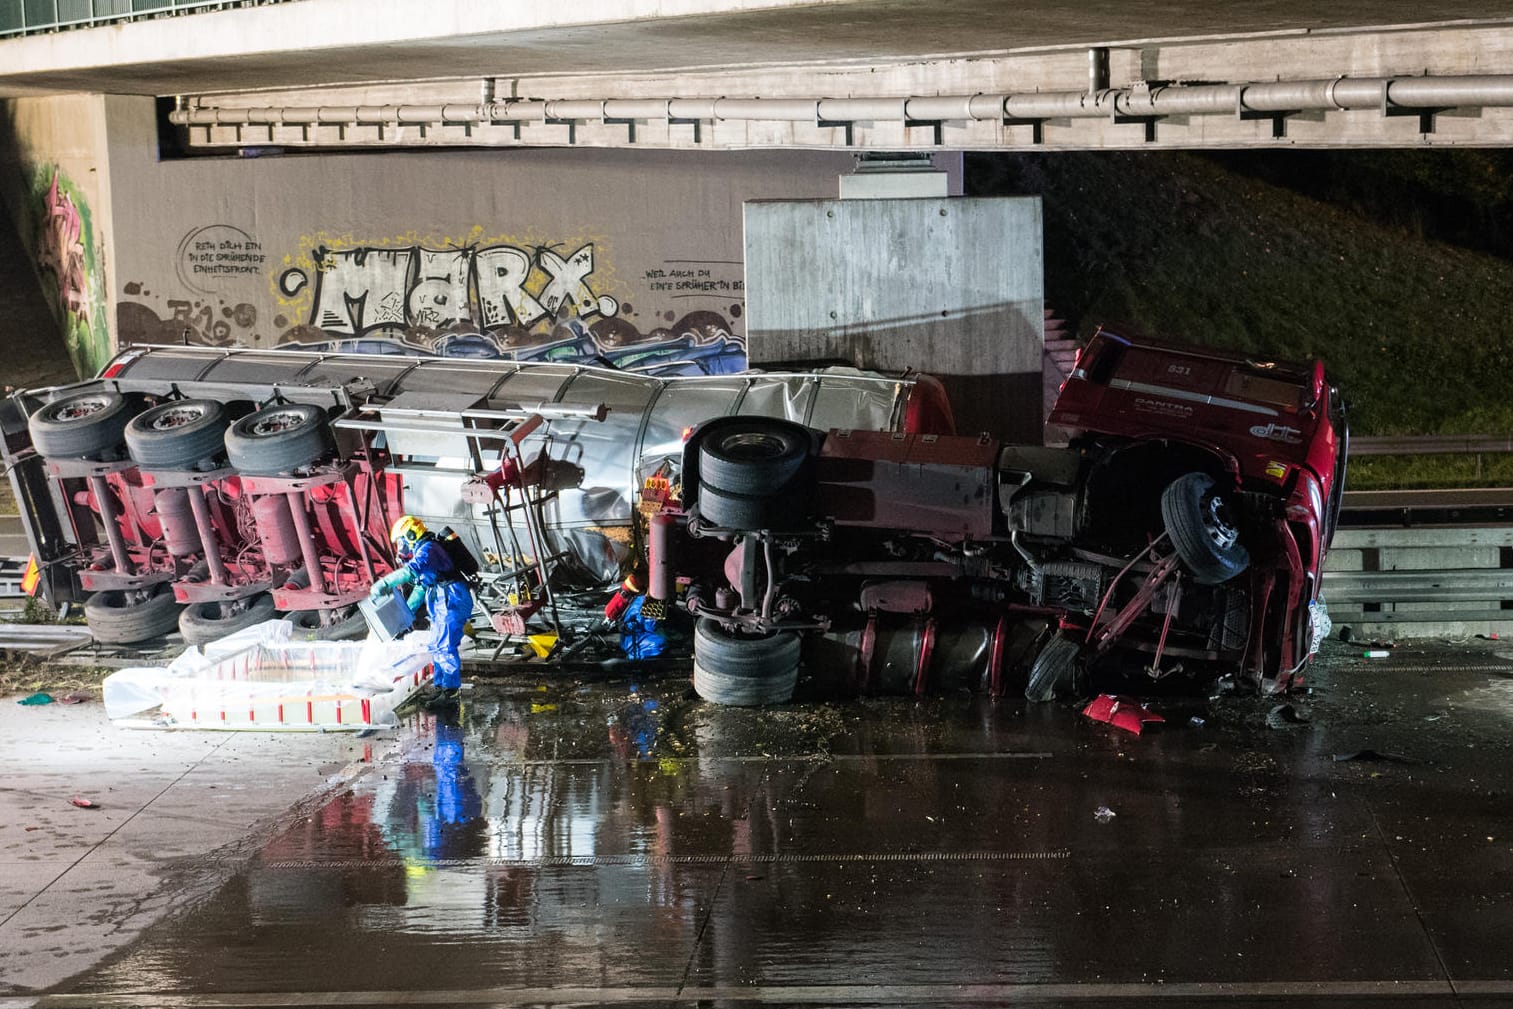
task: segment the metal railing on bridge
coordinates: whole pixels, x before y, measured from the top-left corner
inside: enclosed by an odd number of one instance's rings
[[[123,21],[188,14],[290,2],[295,0],[0,0],[0,38],[96,26]]]

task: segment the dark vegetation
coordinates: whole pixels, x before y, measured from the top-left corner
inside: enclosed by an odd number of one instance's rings
[[[1513,434],[1513,401],[1505,391],[1513,371],[1513,343],[1504,306],[1513,303],[1513,154],[1500,151],[1349,151],[1345,152],[1143,153],[1072,153],[968,156],[968,195],[1041,195],[1044,199],[1047,303],[1084,338],[1102,321],[1120,321],[1148,334],[1241,350],[1277,358],[1322,358],[1350,402],[1352,429],[1357,434]],[[1351,486],[1513,485],[1513,459],[1440,456],[1409,459],[1357,458]]]

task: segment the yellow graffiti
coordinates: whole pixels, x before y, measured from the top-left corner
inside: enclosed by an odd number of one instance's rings
[[[457,235],[413,230],[386,236],[358,235],[352,232],[337,234],[321,231],[298,237],[297,251],[284,254],[281,269],[270,272],[268,277],[273,300],[292,319],[308,319],[312,313],[315,285],[308,282],[292,295],[285,292],[280,279],[291,270],[298,270],[311,280],[320,272],[334,268],[334,260],[319,255],[323,250],[328,256],[363,248],[380,249],[418,248],[433,251],[485,249],[497,246],[508,246],[526,251],[547,248],[569,255],[587,245],[594,246],[593,291],[598,294],[616,295],[623,302],[628,291],[616,274],[608,238],[585,229],[566,237],[548,238],[533,229],[525,233],[487,232],[482,225],[474,225],[465,234]],[[522,288],[533,297],[540,297],[551,282],[551,277],[533,269]]]

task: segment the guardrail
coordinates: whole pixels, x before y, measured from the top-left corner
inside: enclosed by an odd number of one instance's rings
[[[1513,437],[1498,435],[1432,435],[1428,436],[1352,436],[1350,443],[1350,455],[1473,454],[1513,453]]]
[[[117,22],[290,2],[295,0],[0,0],[0,38],[92,27]]]
[[[1387,638],[1462,637],[1476,634],[1513,636],[1513,524],[1494,526],[1426,526],[1386,528],[1343,528],[1337,531],[1326,565],[1321,591],[1336,627],[1350,627],[1357,637]]]

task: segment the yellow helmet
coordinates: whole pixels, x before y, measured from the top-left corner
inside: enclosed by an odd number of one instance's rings
[[[390,538],[396,549],[402,553],[407,553],[413,550],[415,543],[427,532],[427,528],[421,520],[411,515],[403,515],[393,523],[390,532]]]

